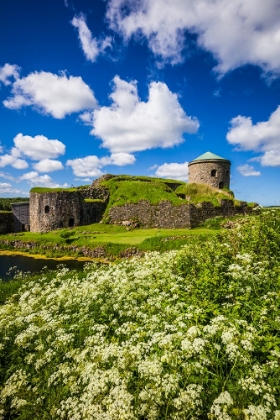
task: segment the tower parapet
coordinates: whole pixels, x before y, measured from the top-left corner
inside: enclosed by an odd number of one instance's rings
[[[218,189],[226,188],[230,189],[230,168],[231,162],[228,160],[221,157],[210,152],[207,152],[195,159],[189,163],[189,183],[193,183],[206,184]]]

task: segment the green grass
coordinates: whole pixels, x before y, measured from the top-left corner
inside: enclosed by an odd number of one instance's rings
[[[103,200],[99,199],[86,198],[83,200],[87,203],[90,203],[103,202]]]
[[[82,226],[71,229],[65,229],[43,233],[24,232],[15,234],[0,235],[0,250],[14,249],[1,241],[15,241],[32,242],[36,244],[30,251],[23,247],[18,251],[22,251],[32,254],[40,254],[45,255],[50,258],[65,255],[79,257],[80,253],[79,249],[84,248],[94,249],[101,246],[109,256],[117,257],[119,253],[130,247],[136,247],[143,251],[157,250],[162,251],[170,249],[177,249],[195,237],[201,237],[219,233],[217,229],[195,228],[197,229],[140,229],[128,230],[123,226],[100,224],[91,224],[93,225]],[[59,249],[55,249],[58,245]]]
[[[38,187],[34,187],[29,191],[32,193],[50,193],[63,192],[70,193],[79,191],[77,190],[79,189],[74,187],[70,188],[56,188]]]
[[[155,205],[163,200],[167,200],[176,205],[181,205],[184,201],[177,196],[165,183],[158,181],[152,181],[124,180],[117,180],[113,178],[102,183],[110,190],[109,202],[105,213],[105,217],[108,213],[110,208],[116,206],[121,206],[127,203],[137,203],[142,200],[146,200]]]
[[[204,202],[211,202],[215,206],[220,206],[220,200],[233,200],[232,194],[224,190],[219,190],[210,186],[203,184],[192,183],[190,184],[185,184],[180,186],[175,190],[176,194],[184,195],[190,203],[196,204]]]
[[[114,180],[115,182],[124,181],[140,181],[153,182],[172,183],[172,184],[176,183],[179,185],[184,183],[185,182],[176,180],[172,179],[162,178],[143,176],[137,176],[123,175],[119,175],[117,176],[113,176],[110,180],[110,181]],[[101,181],[101,185],[107,185],[108,180]]]

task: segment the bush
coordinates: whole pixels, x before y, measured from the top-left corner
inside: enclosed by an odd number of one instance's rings
[[[280,420],[279,378],[280,374],[280,305],[279,301],[280,285],[280,213],[265,212],[259,216],[243,219],[234,230],[165,254],[151,253],[140,260],[136,258],[113,265],[88,265],[83,273],[71,272],[64,268],[51,278],[46,274],[24,283],[21,289],[1,308],[0,317],[1,353],[1,398],[3,418],[38,419],[139,419],[256,420],[260,419]]]

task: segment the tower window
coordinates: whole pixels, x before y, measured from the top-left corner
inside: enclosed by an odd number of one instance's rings
[[[45,213],[49,213],[50,209],[50,208],[47,204],[45,207]]]
[[[218,172],[214,169],[212,170],[211,171],[211,177],[216,177],[216,174]]]
[[[74,225],[74,218],[70,218],[69,221],[69,227],[73,227]]]
[[[224,187],[224,182],[220,182],[219,185],[219,189],[225,188]]]

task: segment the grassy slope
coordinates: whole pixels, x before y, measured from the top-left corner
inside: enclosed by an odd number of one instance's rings
[[[120,206],[126,203],[136,203],[142,200],[147,200],[151,202],[151,204],[157,204],[163,200],[167,200],[171,202],[175,205],[180,205],[182,201],[167,185],[159,180],[148,181],[142,180],[126,179],[128,180],[120,179],[120,180],[116,177],[102,183],[105,186],[110,189],[110,196],[108,208],[115,206]]]
[[[155,250],[164,251],[168,249],[176,249],[188,242],[190,238],[216,234],[220,231],[216,229],[197,228],[192,230],[186,229],[144,229],[126,230],[124,226],[119,226],[100,224],[93,224],[86,226],[82,226],[69,230],[65,229],[46,233],[38,233],[24,232],[17,234],[0,235],[0,241],[11,241],[36,242],[36,247],[27,252],[34,254],[38,253],[47,255],[49,257],[58,257],[64,255],[75,256],[79,256],[79,251],[72,250],[71,247],[80,248],[85,247],[91,249],[102,246],[109,255],[117,256],[121,252],[130,247],[136,247],[142,250]],[[54,250],[55,245],[62,247],[69,247],[69,251],[65,250]],[[10,248],[7,245],[0,242],[0,249],[5,250]],[[69,238],[62,237],[69,232],[72,234]],[[18,250],[25,250],[23,248]]]
[[[220,190],[212,187],[205,184],[198,184],[194,183],[188,184],[187,183],[180,186],[175,190],[176,194],[182,194],[188,197],[188,201],[194,204],[205,202],[211,202],[213,205],[218,206],[220,205],[220,200],[233,200],[233,195],[229,192],[225,190]]]
[[[164,200],[168,200],[174,205],[180,205],[190,203],[196,204],[203,202],[210,202],[215,206],[219,206],[221,199],[233,200],[233,195],[229,192],[223,190],[219,190],[206,185],[198,184],[187,184],[179,181],[169,180],[164,180],[159,178],[137,177],[120,176],[102,182],[101,184],[110,190],[110,199],[105,214],[105,218],[112,206],[121,206],[127,203],[137,203],[142,200],[146,200],[155,205]],[[175,191],[168,186],[169,181],[171,183],[178,183],[178,187]]]

